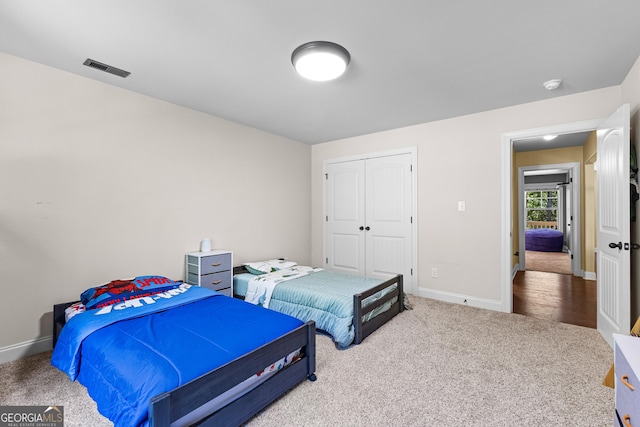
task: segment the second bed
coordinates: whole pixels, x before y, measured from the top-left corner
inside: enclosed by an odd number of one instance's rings
[[[310,273],[294,279],[280,282],[273,288],[268,308],[297,318],[303,321],[313,320],[316,324],[317,329],[329,333],[338,348],[346,348],[353,344],[359,344],[369,335],[404,309],[403,298],[403,275],[397,275],[387,280],[383,280],[343,274],[321,269],[315,269]],[[234,267],[234,280],[233,291],[235,297],[245,299],[250,281],[260,276],[249,273],[245,266]]]

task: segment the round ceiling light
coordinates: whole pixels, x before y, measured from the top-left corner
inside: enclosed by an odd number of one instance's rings
[[[308,79],[316,81],[326,81],[334,79],[338,77],[344,73],[350,61],[350,54],[345,48],[335,43],[324,41],[315,41],[306,43],[296,48],[293,52],[291,58],[292,63],[298,73]]]

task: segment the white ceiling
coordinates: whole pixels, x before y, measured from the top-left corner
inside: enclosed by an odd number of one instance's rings
[[[576,146],[583,146],[592,131],[586,131],[584,132],[577,132],[557,135],[555,139],[546,142],[543,137],[534,137],[523,139],[513,141],[513,147],[516,152],[533,151],[547,149],[564,148]]]
[[[640,0],[438,0],[337,0],[316,1],[292,0],[0,0],[0,51],[309,144],[318,143],[611,86],[620,84],[640,54]],[[346,74],[336,81],[323,83],[307,81],[296,75],[290,61],[291,52],[303,42],[325,40],[339,43],[349,50],[352,60]],[[82,65],[87,57],[132,72],[128,78],[117,77]],[[559,77],[565,82],[554,92],[543,89],[542,82]]]

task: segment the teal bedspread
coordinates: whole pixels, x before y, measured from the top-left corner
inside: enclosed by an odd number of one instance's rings
[[[317,328],[331,335],[338,348],[346,348],[353,342],[355,335],[353,323],[354,307],[353,299],[354,295],[365,291],[383,282],[382,280],[343,274],[325,270],[314,273],[278,284],[273,291],[269,307],[271,309],[297,318],[303,321],[314,320]],[[248,283],[255,276],[248,273],[234,275],[234,294],[242,296],[246,294]],[[368,314],[364,322],[381,312],[387,311],[398,298],[394,298],[381,307]],[[365,306],[395,289],[395,285],[365,299],[363,305]]]

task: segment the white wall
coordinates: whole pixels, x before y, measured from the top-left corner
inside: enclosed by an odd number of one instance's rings
[[[214,247],[234,250],[234,263],[285,255],[306,264],[310,263],[310,147],[302,144],[18,58],[0,53],[0,282],[3,294],[0,300],[0,360],[47,347],[50,334],[52,304],[77,299],[82,290],[115,279],[147,274],[163,275],[176,279],[184,278],[184,253],[197,250],[202,237],[211,237]]]
[[[312,260],[317,266],[322,264],[322,162],[327,159],[410,146],[418,146],[418,241],[419,295],[461,302],[466,298],[469,304],[497,309],[503,305],[501,294],[501,197],[502,187],[501,133],[601,118],[614,112],[621,103],[620,86],[605,89],[506,108],[321,144],[312,146]],[[466,201],[466,212],[457,212],[457,201]],[[431,278],[431,267],[439,268],[438,278]]]

